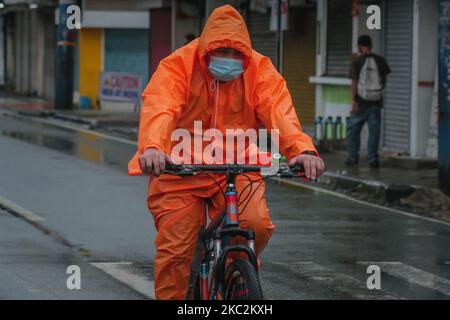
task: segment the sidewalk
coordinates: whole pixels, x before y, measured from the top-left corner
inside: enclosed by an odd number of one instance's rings
[[[381,155],[381,169],[370,169],[363,155],[359,166],[349,167],[344,165],[347,156],[345,151],[322,151],[321,155],[327,165],[327,171],[319,181],[321,187],[336,191],[358,199],[419,214],[450,221],[450,198],[443,194],[438,188],[438,174],[435,161],[424,159],[414,159],[388,154]],[[137,131],[139,123],[139,114],[135,112],[119,113],[90,110],[78,110],[70,111],[50,109],[49,104],[43,100],[24,97],[0,91],[0,109],[12,111],[27,117],[44,117],[82,125],[94,130],[114,135],[135,141],[137,137]]]
[[[137,128],[139,124],[139,112],[116,112],[97,110],[54,110],[51,103],[43,99],[28,97],[9,91],[0,90],[0,109],[15,112],[23,116],[49,118],[60,120],[83,125],[89,128],[118,134],[134,140],[137,138]]]
[[[0,108],[5,109],[14,110],[21,111],[19,110],[26,111],[35,112],[48,111],[52,108],[51,104],[47,101],[42,99],[30,97],[23,96],[11,91],[0,90]]]
[[[450,221],[450,198],[441,192],[438,188],[438,173],[435,162],[427,159],[414,159],[386,154],[381,156],[380,169],[371,169],[367,161],[362,156],[359,166],[345,166],[347,155],[345,151],[333,151],[321,154],[327,166],[327,171],[319,181],[321,185],[327,188],[353,197],[358,199],[423,215]]]

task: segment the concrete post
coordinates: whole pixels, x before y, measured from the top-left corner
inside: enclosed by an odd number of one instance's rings
[[[57,30],[57,42],[55,68],[55,109],[73,109],[74,68],[74,58],[77,33],[77,29],[69,30],[66,23],[69,14],[67,12],[67,8],[78,3],[74,0],[59,0],[59,18]]]
[[[438,97],[439,101],[439,118],[438,141],[438,155],[439,177],[439,184],[442,191],[450,195],[450,87],[449,89],[450,80],[450,0],[439,0],[439,16],[438,20],[439,26],[439,60],[438,65],[439,73],[438,75],[439,89]]]

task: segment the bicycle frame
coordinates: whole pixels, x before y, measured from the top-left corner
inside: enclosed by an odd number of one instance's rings
[[[196,284],[200,292],[199,298],[203,300],[210,300],[220,299],[223,291],[222,285],[225,284],[226,268],[230,253],[245,254],[257,273],[259,268],[254,250],[255,235],[253,230],[243,229],[239,228],[239,219],[238,196],[236,188],[236,177],[244,172],[260,172],[261,167],[235,164],[228,165],[171,165],[172,171],[168,170],[167,173],[174,173],[180,176],[193,176],[197,170],[201,173],[213,172],[226,174],[225,209],[219,216],[209,223],[205,228],[204,224],[201,229],[192,261],[192,267],[186,299],[193,299]],[[304,169],[294,170],[287,168],[282,169],[280,168],[277,175],[281,177],[290,178],[294,177],[296,172],[304,172]],[[229,240],[238,236],[246,239],[246,244],[234,244],[230,245]],[[204,220],[206,224],[207,215]],[[211,242],[213,243],[212,249]]]
[[[217,299],[217,293],[221,291],[221,284],[223,284],[225,279],[225,267],[227,262],[227,258],[230,252],[244,252],[247,256],[249,260],[258,271],[257,259],[254,250],[254,230],[239,229],[238,195],[235,184],[237,174],[233,172],[227,173],[225,198],[225,210],[220,216],[210,223],[208,227],[201,235],[203,248],[208,248],[207,242],[213,240],[213,248],[212,252],[208,251],[203,254],[203,258],[201,259],[199,276],[200,282],[200,295],[203,300]],[[244,237],[247,241],[246,245],[229,245],[229,239],[237,236]],[[222,230],[218,228],[223,220],[223,225]]]

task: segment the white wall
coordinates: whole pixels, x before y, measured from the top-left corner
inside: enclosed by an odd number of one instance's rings
[[[162,0],[88,0],[84,2],[84,10],[147,10],[153,8],[158,8],[162,7]]]
[[[149,28],[150,22],[150,15],[148,10],[144,11],[117,11],[95,10],[84,10],[83,13],[82,24],[82,28],[137,28],[141,29],[145,28]]]
[[[416,8],[418,9],[415,14],[415,23],[417,24],[415,30],[417,30],[415,45],[413,49],[414,54],[413,63],[412,104],[411,129],[411,156],[416,157],[424,157],[427,146],[430,120],[433,88],[425,85],[431,83],[435,80],[435,76],[437,60],[437,0],[416,0]],[[420,86],[419,83],[426,83]]]

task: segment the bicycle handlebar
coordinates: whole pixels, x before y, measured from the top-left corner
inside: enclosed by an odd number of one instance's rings
[[[233,164],[217,165],[185,165],[167,164],[164,173],[177,175],[182,176],[191,176],[197,173],[233,173],[237,174],[242,173],[248,173],[252,172],[256,173],[260,173],[264,166],[250,165]],[[276,176],[285,177],[287,178],[292,177],[304,177],[305,171],[304,166],[301,164],[291,166],[285,165],[280,165]]]

